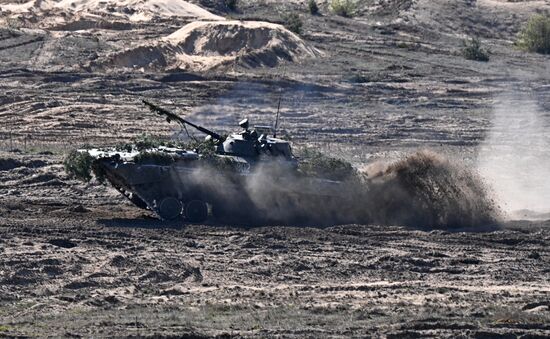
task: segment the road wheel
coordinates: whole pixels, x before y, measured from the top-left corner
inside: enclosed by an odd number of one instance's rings
[[[164,220],[173,220],[177,218],[181,215],[183,208],[182,202],[177,199],[173,197],[168,197],[163,199],[160,203],[158,212],[160,217]]]
[[[206,221],[208,214],[208,208],[207,204],[203,201],[199,200],[193,200],[188,202],[185,206],[185,215],[188,221],[192,223],[200,223]]]

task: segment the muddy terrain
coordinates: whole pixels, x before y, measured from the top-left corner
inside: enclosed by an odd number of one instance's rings
[[[215,1],[121,0],[117,8],[97,1],[1,1],[0,14],[0,336],[107,337],[141,336],[190,337],[419,337],[550,337],[550,160],[550,57],[518,50],[514,45],[517,32],[531,15],[550,11],[547,1],[462,0],[458,1],[398,0],[362,1],[351,19],[331,14],[328,2],[319,1],[320,15],[310,15],[302,1],[240,1],[235,11]],[[498,222],[474,228],[466,224],[452,230],[430,229],[423,225],[358,225],[246,227],[222,223],[198,225],[158,221],[152,213],[135,208],[115,190],[94,180],[86,184],[69,177],[63,170],[63,156],[74,147],[113,145],[143,134],[188,139],[174,124],[170,125],[141,106],[141,98],[150,98],[195,122],[224,134],[235,129],[240,118],[248,117],[252,124],[272,124],[281,97],[281,135],[291,138],[296,149],[311,146],[363,169],[382,167],[420,149],[435,152],[481,177],[499,213]],[[476,36],[490,52],[490,62],[466,60],[462,55],[463,39]],[[301,34],[292,34],[284,27],[289,13],[298,13],[303,23]],[[240,26],[225,27],[236,20],[265,22]],[[233,44],[233,36],[250,41],[245,45]],[[209,44],[201,35],[221,39]],[[209,25],[192,23],[208,19]]]

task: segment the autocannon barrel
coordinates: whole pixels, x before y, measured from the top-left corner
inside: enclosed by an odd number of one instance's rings
[[[168,121],[174,120],[178,122],[182,125],[188,125],[200,131],[201,132],[211,136],[213,139],[223,141],[226,139],[219,134],[203,127],[190,122],[171,112],[144,99],[141,101],[153,111],[160,115],[165,115]]]

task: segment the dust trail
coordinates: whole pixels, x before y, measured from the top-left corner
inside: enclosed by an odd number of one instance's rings
[[[512,218],[534,218],[550,211],[550,136],[548,132],[550,125],[549,115],[543,112],[538,106],[534,97],[524,94],[508,93],[497,100],[494,110],[491,129],[479,152],[478,163],[479,172],[494,189],[496,197],[504,211]]]

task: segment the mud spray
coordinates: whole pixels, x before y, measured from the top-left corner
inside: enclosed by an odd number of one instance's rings
[[[494,189],[497,200],[509,218],[520,218],[529,219],[548,218],[550,214],[550,136],[547,132],[550,125],[548,116],[538,105],[535,97],[529,94],[507,93],[501,97],[497,98],[494,108],[491,128],[485,141],[481,146],[479,154],[478,167],[480,173]]]
[[[220,175],[220,171],[214,168],[202,167],[193,173],[193,180],[197,182],[214,196],[213,212],[220,217],[220,221],[239,222],[252,225],[259,224],[311,225],[316,226],[349,223],[396,225],[406,225],[422,229],[483,228],[495,224],[498,214],[480,179],[471,172],[429,151],[420,151],[389,165],[374,164],[343,181],[337,182],[302,175],[275,162],[269,162],[256,168],[243,180],[231,175]]]
[[[490,197],[482,180],[474,173],[466,168],[430,151],[420,151],[373,173],[368,173],[367,198],[368,213],[372,221],[383,224],[390,224],[407,225],[419,228],[438,229],[482,229],[496,225],[499,217],[498,211]]]

